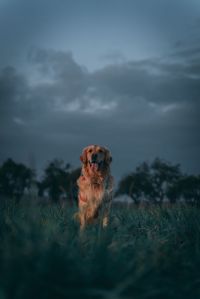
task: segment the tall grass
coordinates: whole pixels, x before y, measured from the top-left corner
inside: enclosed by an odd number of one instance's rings
[[[11,201],[3,201],[0,207],[0,299],[43,298],[97,298],[113,299],[124,298],[156,298],[160,299],[171,298],[200,298],[200,211],[194,207],[180,207],[162,208],[158,207],[142,208],[112,208],[110,225],[106,230],[101,228],[98,224],[88,227],[83,235],[79,235],[79,228],[73,217],[74,209],[67,207],[62,207],[58,205],[41,205],[25,202],[16,205]]]

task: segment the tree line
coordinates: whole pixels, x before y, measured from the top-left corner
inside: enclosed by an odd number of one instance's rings
[[[22,197],[26,195],[30,197],[41,198],[47,198],[57,203],[61,199],[66,199],[71,203],[77,199],[77,190],[76,181],[80,174],[80,168],[73,169],[69,163],[65,164],[64,161],[56,159],[50,162],[49,163],[44,170],[43,176],[40,180],[36,179],[36,175],[35,171],[21,163],[15,163],[12,159],[8,159],[1,165],[0,170],[0,196],[7,198],[13,198],[19,201]]]
[[[179,163],[174,165],[161,159],[157,158],[151,163],[143,162],[132,172],[121,179],[114,196],[128,195],[133,201],[137,205],[144,201],[156,204],[162,204],[165,200],[172,203],[181,202],[181,201],[192,204],[200,204],[200,175],[189,175],[182,173]],[[35,171],[21,163],[16,163],[11,159],[7,159],[0,167],[0,193],[1,197],[9,198],[13,198],[18,201],[24,196],[36,198],[47,198],[55,202],[57,202],[62,199],[72,203],[77,201],[77,189],[76,180],[80,176],[81,168],[73,169],[69,163],[66,164],[61,160],[56,159],[48,163],[44,170],[43,176],[40,180],[36,179],[36,175]]]
[[[165,201],[172,203],[180,202],[184,202],[192,204],[200,204],[200,175],[189,175],[182,173],[179,163],[174,165],[159,158],[157,158],[151,163],[143,162],[135,170],[123,178],[119,183],[118,188],[116,192],[116,196],[125,194],[131,197],[135,204],[139,204],[142,200],[150,203],[161,204]]]

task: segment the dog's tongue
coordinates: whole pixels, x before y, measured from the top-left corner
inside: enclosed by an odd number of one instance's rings
[[[98,170],[98,163],[92,163],[91,165],[91,169],[94,170]]]

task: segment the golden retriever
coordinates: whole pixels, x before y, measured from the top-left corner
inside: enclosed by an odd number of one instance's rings
[[[97,145],[90,145],[83,149],[82,155],[80,157],[82,164],[82,171],[80,176],[77,181],[78,189],[79,187],[78,198],[78,203],[79,207],[78,218],[80,222],[80,228],[82,231],[86,224],[91,223],[100,215],[103,227],[107,226],[108,222],[108,216],[110,208],[112,198],[113,182],[113,178],[110,173],[110,164],[112,160],[111,154],[109,150],[105,147]]]

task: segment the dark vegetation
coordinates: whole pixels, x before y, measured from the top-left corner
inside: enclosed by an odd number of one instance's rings
[[[199,209],[193,206],[178,206],[174,205],[170,208],[153,205],[147,208],[136,207],[124,208],[113,206],[111,213],[111,219],[109,227],[103,230],[98,224],[88,227],[82,236],[80,236],[78,226],[73,217],[74,208],[67,206],[63,207],[58,204],[36,204],[32,201],[27,202],[23,200],[19,203],[8,201],[1,201],[0,210],[0,299],[30,299],[88,298],[94,299],[113,298],[130,299],[134,298],[181,299],[188,298],[195,299],[200,298],[200,224]]]
[[[183,174],[180,168],[180,164],[174,165],[157,158],[150,164],[145,162],[138,166],[135,171],[131,173],[120,181],[116,194],[117,195],[127,194],[132,198],[135,204],[139,204],[140,202],[144,200],[149,203],[161,204],[165,201],[169,201],[171,203],[176,203],[185,202],[189,204],[200,205],[200,175],[191,175]]]
[[[37,181],[35,171],[20,163],[16,163],[11,159],[7,159],[0,168],[0,196],[5,197],[16,199],[17,201],[24,196],[43,199],[47,198],[53,202],[58,202],[61,198],[71,203],[77,199],[77,190],[76,181],[80,174],[80,168],[75,169],[71,169],[70,164],[66,164],[61,160],[56,159],[52,161],[48,164],[44,170],[43,178]]]

